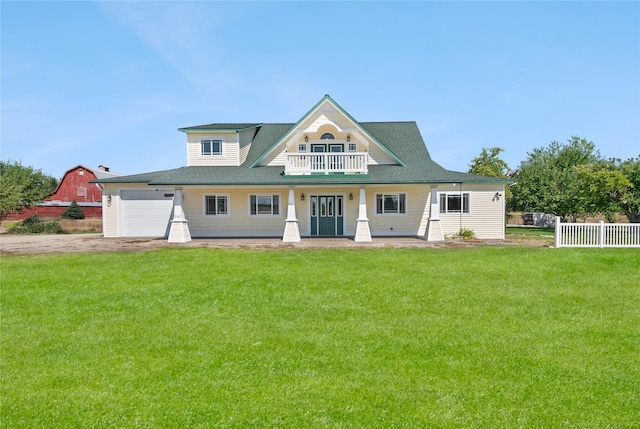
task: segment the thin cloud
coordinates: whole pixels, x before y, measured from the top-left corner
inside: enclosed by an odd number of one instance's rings
[[[229,27],[230,21],[223,10],[218,16],[214,12],[219,9],[218,4],[191,2],[109,2],[105,1],[101,3],[102,13],[114,22],[127,28],[146,45],[151,47],[161,58],[195,87],[204,92],[213,95],[240,86],[240,82],[224,66],[226,54],[218,42],[218,34],[223,31],[234,31]],[[218,17],[226,16],[224,20]]]

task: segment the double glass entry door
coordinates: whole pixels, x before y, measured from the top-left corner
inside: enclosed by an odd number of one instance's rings
[[[336,236],[343,235],[343,196],[313,195],[310,200],[311,236]]]

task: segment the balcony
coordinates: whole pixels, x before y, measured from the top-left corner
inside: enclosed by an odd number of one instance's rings
[[[286,154],[285,175],[338,174],[367,174],[368,170],[367,166],[368,160],[368,154],[359,152],[339,153],[326,152],[328,153],[290,153]]]

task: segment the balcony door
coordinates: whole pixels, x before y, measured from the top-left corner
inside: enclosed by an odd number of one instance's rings
[[[344,153],[344,145],[339,143],[317,144],[315,143],[311,145],[311,152],[319,154],[329,152],[327,155],[312,155],[312,170],[324,170],[328,168],[328,171],[334,173],[342,173],[344,166],[344,161],[342,156],[332,156],[331,153]]]
[[[311,151],[315,153],[321,153],[328,152],[339,153],[344,152],[344,145],[342,144],[317,144],[315,143],[311,145]]]

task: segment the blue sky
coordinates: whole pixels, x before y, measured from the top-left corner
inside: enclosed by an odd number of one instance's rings
[[[513,169],[535,148],[576,135],[593,141],[603,156],[627,159],[640,155],[640,1],[445,2],[249,2],[7,1],[1,1],[1,157],[33,166],[56,177],[77,164],[110,166],[113,171],[128,174],[175,168],[186,164],[185,135],[176,128],[216,122],[295,122],[327,93],[358,121],[416,120],[433,159],[448,169],[463,171],[483,147],[503,147],[502,157]]]

